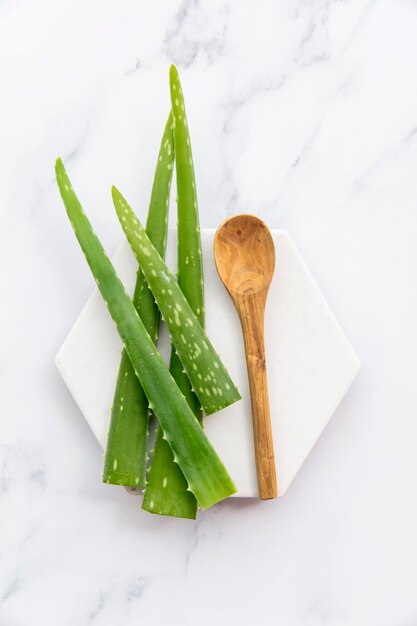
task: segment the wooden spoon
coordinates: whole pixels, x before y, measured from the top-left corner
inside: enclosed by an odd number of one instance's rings
[[[256,463],[259,495],[261,499],[271,499],[277,497],[277,485],[267,383],[264,338],[264,312],[267,294],[274,270],[275,262],[275,248],[269,229],[262,220],[255,216],[241,213],[227,220],[217,230],[214,240],[214,256],[219,275],[234,303],[241,321],[244,339],[251,397]]]

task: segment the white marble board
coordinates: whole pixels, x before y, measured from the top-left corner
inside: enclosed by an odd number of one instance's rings
[[[358,372],[359,361],[302,259],[287,233],[275,229],[273,233],[276,250],[276,268],[267,301],[265,324],[267,361],[271,410],[279,489],[279,495],[284,494]],[[242,400],[218,413],[205,418],[206,431],[238,487],[237,497],[257,497],[257,491],[249,391],[241,331],[237,314],[217,274],[212,253],[214,229],[202,230],[202,241],[205,275],[206,325],[208,334],[230,372],[242,395]],[[56,364],[73,396],[102,447],[105,447],[115,380],[117,375],[121,342],[97,288],[92,294],[57,355]],[[137,263],[127,243],[123,242],[113,259],[116,268],[129,291],[133,291]],[[175,231],[170,230],[166,261],[175,270],[176,248]],[[168,357],[169,343],[167,334],[161,333],[160,348]]]

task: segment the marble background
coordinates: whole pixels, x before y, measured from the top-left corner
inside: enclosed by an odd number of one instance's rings
[[[0,626],[13,626],[191,625],[275,623],[287,626],[415,626],[417,622],[417,383],[417,236],[417,2],[410,0],[166,0],[155,2],[88,0],[2,0],[0,7],[0,209],[1,297],[0,389]],[[54,183],[53,166],[57,154],[64,158],[79,194],[110,253],[122,238],[112,210],[109,188],[115,182],[142,213],[146,211],[156,151],[169,104],[167,74],[171,61],[179,66],[188,108],[203,226],[213,227],[236,210],[258,212],[271,226],[289,230],[361,359],[362,372],[285,497],[270,503],[228,501],[199,516],[197,523],[151,516],[141,511],[135,498],[100,482],[102,459],[98,446],[55,369],[53,357],[92,288],[92,280],[69,227]]]

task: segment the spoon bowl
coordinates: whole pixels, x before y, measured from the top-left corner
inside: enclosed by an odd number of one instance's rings
[[[266,296],[274,272],[275,262],[275,247],[270,231],[264,222],[254,215],[240,214],[225,221],[217,230],[214,241],[214,252],[217,269],[223,283],[233,299],[243,294],[258,293],[264,292]]]
[[[230,295],[239,315],[243,332],[251,398],[256,464],[259,495],[261,499],[272,499],[278,495],[267,383],[264,337],[264,312],[268,290],[273,276],[275,264],[275,248],[271,234],[265,223],[254,215],[240,214],[225,221],[217,230],[214,240],[214,257],[219,276]]]

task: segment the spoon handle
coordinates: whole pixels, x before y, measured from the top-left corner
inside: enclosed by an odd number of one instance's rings
[[[272,432],[271,426],[267,379],[264,337],[264,311],[266,294],[258,293],[241,297],[238,308],[241,321],[244,339],[251,398],[256,464],[259,495],[262,500],[271,499],[277,497],[277,483]]]

